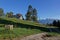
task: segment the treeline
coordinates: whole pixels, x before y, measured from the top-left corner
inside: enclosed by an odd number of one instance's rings
[[[53,26],[55,26],[60,27],[60,20],[56,21],[55,19],[53,22]]]
[[[60,27],[60,20],[55,20],[50,24],[47,25],[53,26]]]
[[[2,17],[14,18],[18,18],[18,20],[21,16],[23,20],[24,19],[21,13],[16,13],[16,15],[13,15],[15,14],[11,11],[6,13],[4,13],[4,11],[1,7],[0,10],[0,17],[4,18]]]
[[[4,11],[1,7],[0,10],[0,17],[5,17],[12,18],[16,18],[26,20],[37,22],[37,17],[38,19],[37,15],[37,11],[35,7],[34,9],[30,4],[28,7],[27,13],[26,11],[25,19],[21,13],[17,13],[14,15],[15,14],[11,11],[6,13],[4,13]]]

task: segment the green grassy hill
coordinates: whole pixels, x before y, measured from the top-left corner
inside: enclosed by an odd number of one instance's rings
[[[54,32],[54,33],[49,31],[49,30],[46,26],[46,25],[41,24],[34,22],[24,20],[20,20],[15,18],[0,18],[0,38],[6,39],[4,38],[9,38],[22,37],[35,34],[45,32],[51,33],[56,35],[58,33]],[[5,30],[4,26],[7,24],[11,24],[14,25],[14,29],[12,30]]]
[[[33,28],[36,27],[40,27],[40,24],[34,22],[21,20],[14,18],[0,18],[0,38],[8,38],[21,37],[26,36],[39,33],[42,32],[41,30]],[[7,24],[13,24],[14,25],[14,29],[12,30],[5,30],[4,26]]]
[[[3,24],[4,22],[2,21],[8,21],[7,24],[9,23],[10,25],[12,21],[12,24],[16,23],[19,23],[29,25],[38,26],[43,25],[35,22],[23,20],[21,20],[14,18],[0,18],[0,20]],[[15,23],[13,23],[13,22],[14,22]]]
[[[13,27],[17,27],[28,28],[35,28],[46,27],[44,25],[34,22],[31,21],[21,20],[14,18],[0,18],[0,25],[2,25],[11,24],[15,26]]]

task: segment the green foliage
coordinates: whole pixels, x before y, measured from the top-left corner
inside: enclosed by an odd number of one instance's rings
[[[0,24],[0,27],[4,27],[5,25],[4,24]]]
[[[34,22],[37,22],[37,10],[34,8],[33,10],[32,19]]]
[[[29,4],[28,9],[26,16],[26,20],[30,20],[31,21],[32,20],[31,17],[32,12],[33,14],[33,9],[31,5],[30,6]]]
[[[13,12],[7,12],[6,15],[6,17],[12,18],[13,16]]]
[[[53,26],[54,26],[58,25],[55,23],[57,23],[55,19],[53,22]]]
[[[30,4],[28,7],[29,9],[33,7],[31,6]]]
[[[3,16],[4,15],[4,11],[1,7],[0,9],[0,16]]]
[[[26,16],[26,20],[37,22],[37,11],[34,7],[34,10],[31,5],[29,5],[28,10]]]
[[[26,20],[30,20],[31,22],[31,12],[27,12],[26,16]]]
[[[54,26],[60,27],[60,20],[56,21],[55,19],[52,24]]]

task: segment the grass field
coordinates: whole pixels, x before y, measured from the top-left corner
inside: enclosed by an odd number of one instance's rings
[[[9,38],[21,37],[19,38],[23,37],[35,34],[42,33],[43,33],[43,31],[36,29],[32,29],[20,28],[15,28],[12,30],[5,30],[5,28],[4,27],[0,27],[0,38],[4,38],[2,39]],[[52,32],[47,32],[49,35],[56,36],[60,35],[60,34]]]
[[[53,32],[49,32],[47,27],[49,26],[45,26],[45,25],[34,22],[24,20],[20,20],[15,18],[0,18],[0,38],[9,38],[22,37],[31,35],[40,33],[45,32],[46,32],[50,35],[60,35],[59,33]],[[6,25],[7,24],[13,24],[14,25],[14,29],[12,30],[5,30],[4,25]],[[15,26],[16,26],[16,27],[15,28]]]
[[[43,25],[35,22],[23,20],[21,20],[14,18],[0,18],[1,21],[1,19],[4,20],[11,21],[12,22],[19,23],[27,25],[39,26],[43,26]],[[8,23],[8,22],[7,21],[7,23]]]
[[[0,28],[0,38],[13,38],[18,37],[22,37],[34,34],[40,33],[43,32],[37,29],[32,29],[20,28],[15,28],[12,30],[5,30],[5,28],[1,27]]]

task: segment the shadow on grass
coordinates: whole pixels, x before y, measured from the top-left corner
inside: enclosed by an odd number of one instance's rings
[[[51,32],[60,33],[60,29],[59,31],[60,28],[48,28],[37,26],[24,24],[11,21],[0,19],[0,24],[12,24],[16,26],[17,27],[25,28],[30,29],[36,29],[40,30],[44,32]]]

